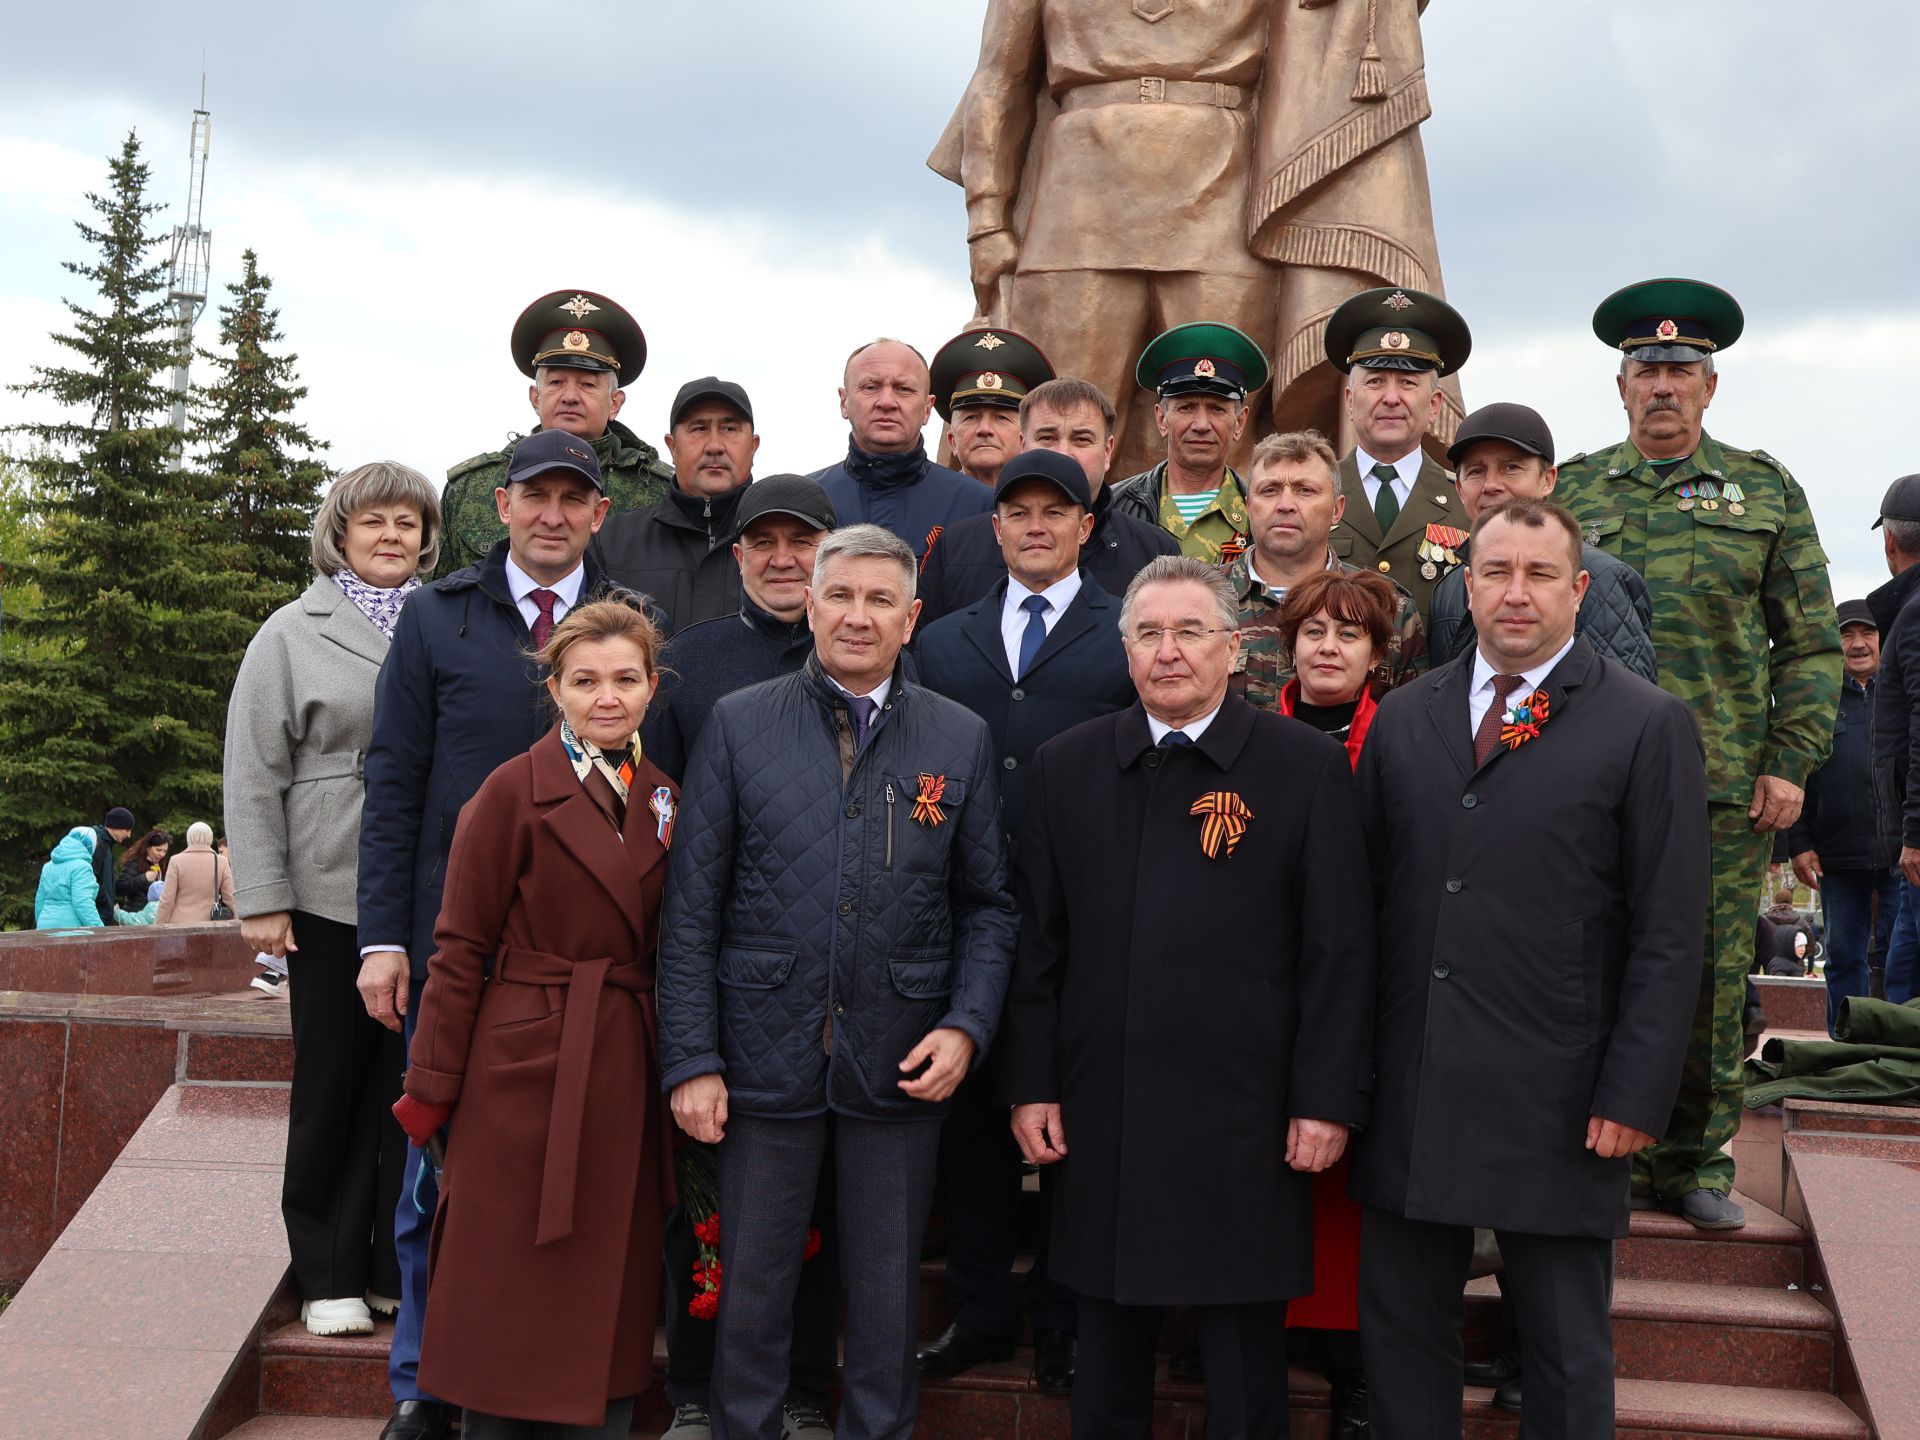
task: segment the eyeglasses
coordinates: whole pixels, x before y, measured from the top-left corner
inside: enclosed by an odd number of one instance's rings
[[[1126,637],[1128,643],[1136,648],[1144,650],[1156,650],[1164,637],[1171,637],[1176,647],[1184,650],[1198,645],[1207,637],[1235,632],[1229,627],[1202,628],[1193,626],[1183,626],[1175,628],[1141,627]]]

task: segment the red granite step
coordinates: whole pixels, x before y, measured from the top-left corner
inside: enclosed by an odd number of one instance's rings
[[[1783,1103],[1794,1134],[1823,1133],[1856,1133],[1895,1136],[1920,1136],[1920,1107],[1909,1105],[1866,1104],[1789,1099]]]
[[[261,1415],[227,1433],[226,1440],[377,1440],[384,1421],[365,1418],[352,1419],[308,1416]]]

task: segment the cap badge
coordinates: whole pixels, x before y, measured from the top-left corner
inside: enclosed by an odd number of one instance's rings
[[[1411,307],[1414,302],[1402,291],[1396,290],[1393,294],[1385,299],[1382,303],[1388,307],[1400,311]]]
[[[588,453],[572,445],[567,445],[563,447],[566,454],[580,460],[584,461],[591,458]]]
[[[1215,364],[1210,359],[1202,358],[1195,361],[1193,369],[1194,376],[1198,378],[1214,378],[1217,372]]]
[[[573,315],[576,320],[583,319],[589,314],[597,311],[600,307],[587,300],[584,295],[576,294],[572,299],[564,303],[558,308]]]
[[[975,384],[977,388],[984,390],[1000,390],[1003,386],[1003,379],[997,372],[987,371],[979,374],[976,378]]]
[[[992,332],[986,332],[975,343],[975,347],[991,351],[1003,346],[1007,343],[1003,338]]]
[[[1386,350],[1404,350],[1410,348],[1410,339],[1404,332],[1390,331],[1382,335],[1380,343]]]
[[[563,348],[570,351],[584,351],[588,349],[590,344],[588,337],[582,330],[571,330],[563,337],[562,344]]]
[[[1679,328],[1674,320],[1669,318],[1662,320],[1656,328],[1656,335],[1663,340],[1672,340],[1679,334]]]

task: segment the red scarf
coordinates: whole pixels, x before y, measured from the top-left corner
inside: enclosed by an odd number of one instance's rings
[[[1377,710],[1377,702],[1373,696],[1370,684],[1363,684],[1354,714],[1344,742],[1349,756],[1350,766],[1356,769],[1363,744]],[[1299,693],[1299,682],[1297,676],[1287,682],[1280,694],[1278,708],[1281,714],[1293,717]]]

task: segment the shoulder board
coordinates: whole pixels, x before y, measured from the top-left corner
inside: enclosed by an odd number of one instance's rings
[[[474,471],[501,464],[510,458],[513,447],[523,436],[512,434],[506,447],[495,451],[478,454],[449,468],[446,478],[450,481]]]
[[[1558,467],[1564,469],[1586,461],[1591,458],[1591,452],[1581,452],[1565,458],[1558,462]]]
[[[1756,448],[1745,453],[1776,471],[1784,478],[1789,480],[1793,478],[1785,465],[1766,452]]]

